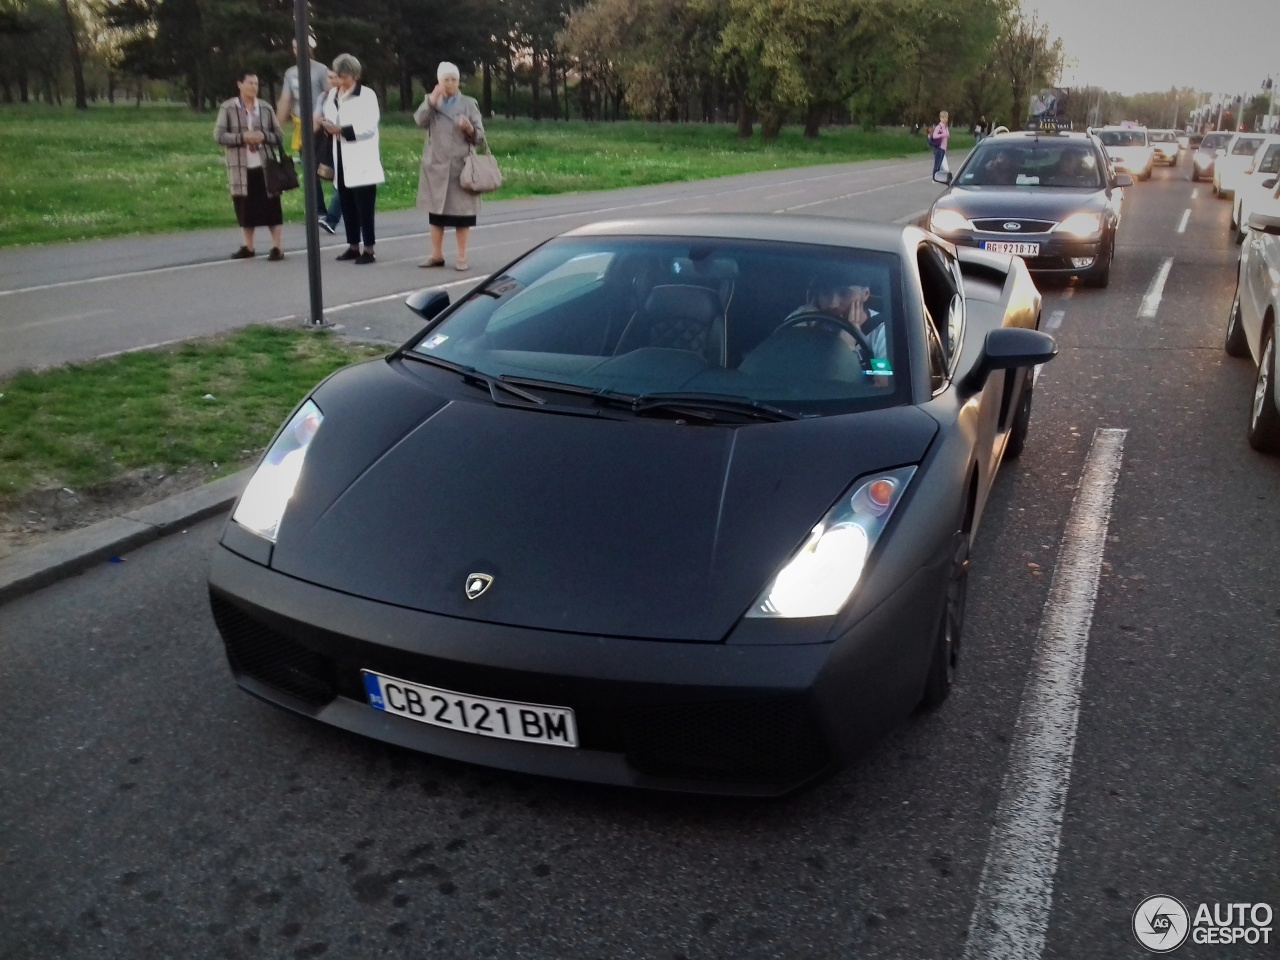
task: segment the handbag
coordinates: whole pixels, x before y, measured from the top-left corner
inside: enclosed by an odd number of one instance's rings
[[[322,129],[315,133],[315,151],[317,176],[321,179],[327,181],[333,181],[335,177],[333,142],[331,136]]]
[[[460,186],[468,192],[480,194],[494,191],[501,187],[504,180],[496,159],[486,144],[486,153],[478,153],[473,145],[464,161],[459,180]]]
[[[293,158],[288,155],[281,145],[274,145],[264,142],[261,147],[264,178],[267,194],[271,196],[277,196],[286,191],[299,188],[297,171]]]

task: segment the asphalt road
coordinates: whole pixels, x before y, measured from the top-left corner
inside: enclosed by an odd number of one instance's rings
[[[1083,959],[1147,957],[1129,929],[1142,898],[1165,893],[1188,905],[1266,902],[1279,909],[1280,721],[1280,460],[1255,455],[1243,440],[1254,371],[1221,350],[1237,252],[1227,241],[1228,205],[1188,182],[1185,164],[1129,189],[1111,288],[1048,290],[1044,315],[1062,350],[1040,376],[1027,451],[999,479],[976,543],[961,671],[954,695],[938,713],[915,717],[843,773],[794,798],[769,803],[674,797],[575,785],[440,761],[326,728],[253,700],[233,685],[209,611],[203,583],[220,524],[214,520],[0,608],[0,795],[0,958],[280,957],[631,958],[943,958],[964,956],[1022,729],[1018,710],[1030,685],[1086,462],[1099,430],[1123,437],[1095,604],[1083,625],[1087,652],[1043,942],[1009,956]],[[1240,958],[1276,956],[1274,922],[1270,946],[1185,944],[1178,956]],[[782,203],[741,194],[741,209],[777,209]],[[1171,257],[1158,306],[1152,284]],[[910,166],[876,179],[919,175]]]
[[[0,250],[0,376],[22,369],[88,359],[261,322],[302,322],[310,315],[304,239],[301,224],[286,227],[284,263],[227,260],[240,241],[228,204],[228,230]],[[404,296],[416,289],[439,284],[469,285],[547,238],[593,220],[694,212],[792,212],[890,221],[923,212],[940,190],[929,177],[932,161],[912,159],[778,170],[729,178],[592,193],[487,203],[470,240],[468,274],[455,272],[452,234],[446,238],[446,269],[418,269],[428,250],[425,216],[413,210],[379,215],[378,264],[363,266],[333,260],[346,246],[344,238],[321,234],[324,299],[327,319],[369,338],[401,341],[421,327],[402,306]]]

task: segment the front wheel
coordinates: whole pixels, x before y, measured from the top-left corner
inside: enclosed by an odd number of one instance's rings
[[[1266,453],[1280,453],[1280,399],[1277,395],[1275,330],[1273,325],[1264,335],[1260,356],[1247,440],[1255,450]]]
[[[1107,248],[1107,254],[1104,262],[1099,263],[1090,273],[1085,276],[1084,281],[1087,286],[1095,288],[1106,288],[1109,283],[1109,277],[1114,255],[1115,241],[1113,237]]]
[[[957,559],[947,585],[946,601],[938,628],[931,662],[920,707],[925,710],[937,709],[946,699],[952,689],[959,656],[967,593],[968,560],[966,550],[963,559]]]
[[[1248,343],[1242,326],[1241,307],[1238,287],[1237,292],[1230,309],[1225,340],[1225,351],[1230,356],[1240,358],[1248,356]]]

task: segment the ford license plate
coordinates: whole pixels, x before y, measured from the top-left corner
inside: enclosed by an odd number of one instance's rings
[[[364,670],[362,674],[369,704],[376,709],[428,724],[478,735],[525,742],[571,747],[578,747],[574,712],[569,708],[483,698],[414,683]]]
[[[1000,241],[984,241],[981,249],[996,253],[1010,254],[1020,256],[1039,256],[1039,243]]]

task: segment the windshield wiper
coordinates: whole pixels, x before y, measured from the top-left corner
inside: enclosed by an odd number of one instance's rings
[[[509,382],[505,378],[488,376],[472,367],[435,357],[421,354],[410,350],[405,356],[458,373],[466,382],[488,388],[495,402],[500,402],[499,391],[505,392],[533,404],[542,405],[546,404],[546,400]]]
[[[806,415],[770,405],[760,401],[740,396],[695,392],[663,392],[638,395],[630,399],[628,406],[637,413],[655,410],[668,410],[678,413],[682,412],[711,419],[716,412],[732,413],[770,422],[803,419]]]

